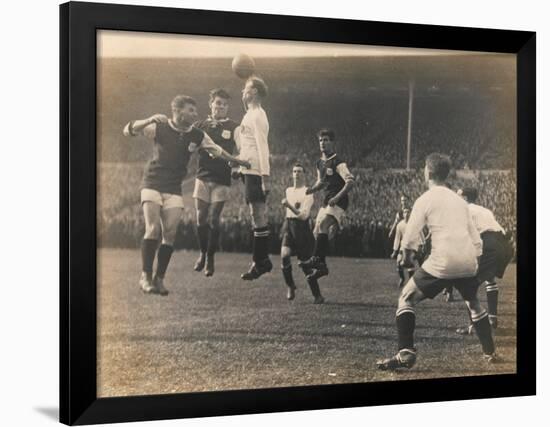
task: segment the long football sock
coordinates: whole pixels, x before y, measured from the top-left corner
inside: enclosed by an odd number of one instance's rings
[[[268,258],[269,230],[267,226],[263,227],[259,227],[254,229],[253,252],[253,262],[261,262]]]
[[[146,273],[150,280],[152,276],[153,266],[154,260],[157,249],[158,244],[158,240],[154,239],[143,239],[141,244],[142,264],[142,271]]]
[[[199,246],[200,252],[204,254],[207,250],[210,230],[210,226],[207,224],[203,224],[205,225],[198,225],[196,229],[197,234],[197,238]]]
[[[282,263],[281,267],[284,279],[287,286],[291,288],[295,288],[295,283],[293,279],[292,270],[292,266],[290,257],[284,257],[286,258],[282,258]]]
[[[486,290],[488,310],[489,317],[492,319],[497,319],[498,300],[499,290],[497,283],[486,283]]]
[[[170,245],[162,244],[158,250],[157,261],[157,266],[156,275],[161,278],[164,278],[171,256],[173,252],[173,247]]]
[[[212,255],[217,251],[219,239],[219,227],[217,226],[212,226],[209,230],[208,244],[207,249],[207,253],[208,255]]]
[[[400,279],[404,281],[405,280],[404,271],[402,267],[398,267],[397,269]]]
[[[474,328],[479,339],[484,353],[488,355],[493,354],[495,351],[494,341],[493,340],[491,327],[488,316],[487,312],[483,311],[480,315],[475,316],[471,316],[473,323]]]
[[[314,255],[318,257],[321,261],[321,262],[325,262],[326,260],[326,256],[328,249],[328,234],[320,233],[318,233],[316,239],[315,244]]]
[[[313,296],[316,298],[321,296],[321,294],[319,286],[317,279],[307,279],[307,282]]]
[[[414,341],[415,319],[415,314],[414,310],[410,307],[403,307],[405,308],[398,309],[396,313],[396,324],[398,336],[398,350],[407,349],[414,349]]]

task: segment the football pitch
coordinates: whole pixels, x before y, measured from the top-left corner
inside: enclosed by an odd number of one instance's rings
[[[516,372],[516,265],[510,265],[500,285],[499,326],[496,336],[497,351],[504,361],[493,365],[485,364],[477,337],[455,335],[455,328],[467,323],[467,309],[455,290],[455,303],[446,303],[441,296],[425,301],[418,307],[415,333],[418,361],[412,370],[394,373],[377,371],[375,363],[378,358],[393,355],[397,349],[394,317],[398,293],[397,278],[394,260],[340,258],[328,257],[330,276],[319,281],[326,304],[313,306],[310,291],[294,259],[294,275],[297,287],[296,300],[286,301],[286,290],[279,267],[280,257],[272,257],[274,271],[253,282],[243,282],[239,274],[248,268],[250,254],[221,253],[217,255],[215,276],[208,278],[191,270],[198,253],[183,251],[174,253],[165,282],[170,294],[166,297],[142,294],[138,284],[141,262],[139,250],[99,249],[98,254],[98,396],[102,397],[345,383],[512,373]],[[485,306],[485,290],[480,290],[480,298]]]

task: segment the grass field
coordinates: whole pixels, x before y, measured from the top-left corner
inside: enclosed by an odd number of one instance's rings
[[[202,391],[326,384],[509,373],[516,372],[516,265],[509,266],[500,288],[499,329],[496,338],[498,352],[503,358],[503,363],[488,366],[482,359],[477,337],[463,337],[455,334],[456,327],[465,324],[467,317],[464,302],[445,303],[441,297],[423,303],[417,310],[416,342],[419,358],[416,366],[410,371],[394,373],[376,371],[376,358],[392,355],[396,349],[394,318],[397,291],[394,264],[391,260],[329,258],[330,278],[319,281],[327,303],[313,306],[311,294],[298,268],[293,269],[298,288],[296,299],[290,303],[285,299],[286,289],[278,268],[280,258],[274,257],[274,271],[256,282],[243,282],[238,275],[248,267],[250,256],[245,254],[218,254],[215,277],[207,278],[191,269],[197,253],[181,251],[174,254],[166,280],[171,295],[165,297],[141,294],[137,283],[141,264],[139,250],[101,249],[98,254],[98,395],[102,397]],[[480,291],[480,298],[485,302],[485,291]]]

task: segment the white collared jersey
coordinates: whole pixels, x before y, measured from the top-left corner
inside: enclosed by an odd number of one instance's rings
[[[487,231],[501,232],[501,233],[505,234],[504,230],[496,220],[493,214],[490,210],[478,205],[471,203],[468,206],[474,225],[480,234],[481,234]]]
[[[248,169],[241,167],[240,172],[244,174],[259,175],[270,175],[268,136],[269,130],[269,125],[266,113],[260,106],[256,108],[249,108],[243,118],[240,126],[235,131],[235,139],[239,153],[239,158],[248,161],[252,166]]]
[[[444,186],[433,186],[415,201],[401,244],[402,249],[418,250],[418,237],[426,225],[431,235],[431,252],[428,258],[422,265],[423,270],[435,277],[444,279],[470,277],[476,274],[478,265],[477,258],[482,252],[482,244],[479,233],[473,223],[467,203],[453,191]]]
[[[396,227],[393,248],[394,251],[397,251],[401,249],[401,242],[404,236],[406,231],[407,223],[403,218]],[[418,246],[425,244],[425,235],[421,232],[418,237],[418,241],[414,244]]]
[[[406,230],[407,222],[406,223],[404,219],[397,224],[395,231],[395,236],[394,240],[393,249],[394,251],[398,251],[400,249],[401,245],[401,241],[404,235]]]
[[[312,207],[314,202],[314,198],[312,194],[306,195],[307,188],[305,186],[300,188],[288,187],[285,192],[285,197],[288,203],[300,212],[298,216],[293,212],[290,209],[286,208],[286,218],[297,218],[301,220],[305,220],[309,219]]]

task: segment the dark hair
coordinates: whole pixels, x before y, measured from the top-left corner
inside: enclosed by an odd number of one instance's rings
[[[302,168],[302,169],[305,173],[305,167],[300,163],[298,162],[294,164],[293,167],[293,168],[298,167]]]
[[[252,87],[256,89],[258,94],[261,97],[259,98],[263,98],[267,97],[268,93],[268,87],[265,82],[264,80],[257,76],[253,76],[249,78],[248,78],[247,82],[251,82],[252,83]]]
[[[335,133],[332,129],[324,128],[320,130],[319,130],[317,134],[317,136],[320,140],[320,138],[326,136],[332,141],[334,141],[336,137]]]
[[[195,99],[189,96],[185,95],[178,95],[172,100],[171,104],[171,108],[183,108],[188,104],[195,105],[196,107],[196,103]]]
[[[449,174],[451,169],[451,161],[449,156],[443,154],[437,153],[433,153],[428,155],[426,159],[426,165],[428,169],[429,173],[429,178],[442,182],[445,181]]]
[[[210,97],[209,102],[212,103],[216,97],[219,97],[227,100],[231,98],[228,92],[225,90],[221,88],[215,88],[210,91],[209,95]]]
[[[477,200],[478,196],[478,191],[476,188],[472,187],[466,187],[461,189],[462,193],[462,194],[466,199],[468,202],[473,203]]]

